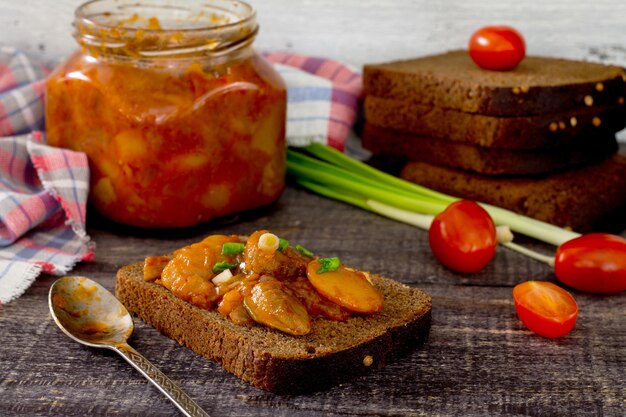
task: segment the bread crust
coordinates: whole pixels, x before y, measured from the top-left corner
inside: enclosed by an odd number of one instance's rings
[[[617,230],[624,226],[624,211],[626,207],[626,154],[615,154],[609,158],[599,163],[540,177],[512,177],[504,178],[492,177],[416,161],[407,163],[400,174],[402,178],[447,194],[495,205],[540,220],[583,233],[595,230]]]
[[[486,71],[479,68],[471,61],[467,51],[451,51],[447,53],[408,60],[364,66],[364,94],[379,97],[404,100],[472,113],[496,116],[527,116],[563,112],[592,105],[613,106],[623,102],[625,89],[624,68],[581,61],[552,58],[527,56],[518,67],[511,71]]]
[[[364,103],[365,117],[368,123],[381,128],[391,129],[484,147],[503,149],[553,149],[569,145],[581,138],[591,139],[598,136],[610,136],[626,127],[626,106],[618,105],[609,107],[593,106],[565,112],[537,116],[509,117],[498,117],[473,114],[407,101],[368,96]]]
[[[383,154],[406,158],[410,160],[476,172],[486,175],[531,175],[551,173],[568,168],[596,163],[611,155],[619,148],[614,135],[603,136],[599,135],[591,138],[579,138],[564,146],[547,150],[515,150],[496,148],[489,148],[458,142],[381,128],[366,123],[362,133],[362,143],[364,148],[376,154]]]
[[[316,319],[311,333],[304,336],[292,336],[261,326],[245,327],[236,325],[215,311],[202,310],[177,298],[161,286],[143,281],[142,263],[120,268],[117,274],[116,295],[129,311],[162,333],[199,354],[217,362],[226,370],[257,387],[279,394],[293,394],[322,390],[356,376],[365,374],[407,353],[427,340],[431,319],[431,297],[422,291],[384,278],[374,277],[374,284],[384,293],[386,305],[383,312],[373,316],[355,316],[344,322],[335,322],[323,319]]]

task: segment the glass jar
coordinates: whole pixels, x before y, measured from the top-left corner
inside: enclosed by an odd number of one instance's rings
[[[286,147],[285,142],[286,89],[282,80],[272,67],[251,48],[258,29],[254,8],[244,2],[223,0],[94,0],[81,6],[76,10],[75,37],[82,48],[52,73],[47,83],[46,106],[46,126],[49,144],[85,152],[89,157],[91,173],[90,202],[98,211],[117,222],[142,227],[181,227],[193,225],[223,215],[263,206],[276,200],[284,188]]]

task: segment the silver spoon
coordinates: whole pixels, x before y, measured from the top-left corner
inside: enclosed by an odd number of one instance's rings
[[[76,341],[91,347],[110,349],[118,353],[169,398],[187,417],[210,417],[192,399],[164,374],[126,342],[132,333],[134,327],[132,319],[126,308],[106,289],[92,280],[82,277],[65,277],[56,281],[51,287],[49,294],[49,305],[52,317],[63,332]]]

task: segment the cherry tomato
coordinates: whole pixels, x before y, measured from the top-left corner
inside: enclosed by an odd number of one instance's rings
[[[552,283],[543,281],[528,281],[514,286],[513,295],[515,307],[519,318],[528,329],[542,336],[550,338],[562,337],[573,329],[578,315],[578,307],[576,302],[569,292]]]
[[[506,71],[511,70],[517,66],[525,57],[525,45],[524,40],[520,33],[508,26],[486,26],[476,31],[471,37],[469,43],[469,54],[473,61],[480,67],[484,69],[498,71]]]
[[[478,272],[488,264],[495,254],[497,243],[495,226],[489,214],[475,202],[468,200],[461,200],[451,204],[442,212],[435,217],[429,230],[429,243],[434,256],[445,266],[455,271],[463,273],[471,273]]]
[[[557,249],[555,260],[555,276],[563,283],[571,287],[582,291],[594,293],[616,293],[626,290],[626,239],[614,235],[599,233],[591,233],[566,242]]]

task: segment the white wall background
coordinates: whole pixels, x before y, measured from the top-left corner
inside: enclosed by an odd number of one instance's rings
[[[615,63],[626,66],[626,0],[377,0],[249,0],[258,10],[261,32],[256,46],[263,49],[294,51],[330,57],[359,66],[363,63],[409,57],[464,47],[471,33],[479,27],[488,24],[511,24],[524,34],[530,54],[570,57]],[[51,59],[59,59],[68,54],[75,46],[70,34],[74,10],[83,0],[0,0],[0,43],[17,45]]]
[[[577,58],[610,63],[626,66],[626,0],[353,0],[248,0],[257,8],[261,30],[256,44],[258,49],[290,51],[333,58],[359,67],[364,63],[406,58],[458,48],[464,48],[472,32],[479,27],[488,24],[506,24],[514,26],[524,34],[529,54]],[[15,45],[42,56],[50,62],[59,61],[77,46],[71,36],[73,11],[83,0],[0,0],[0,43]],[[626,138],[626,133],[622,131],[621,138]]]

